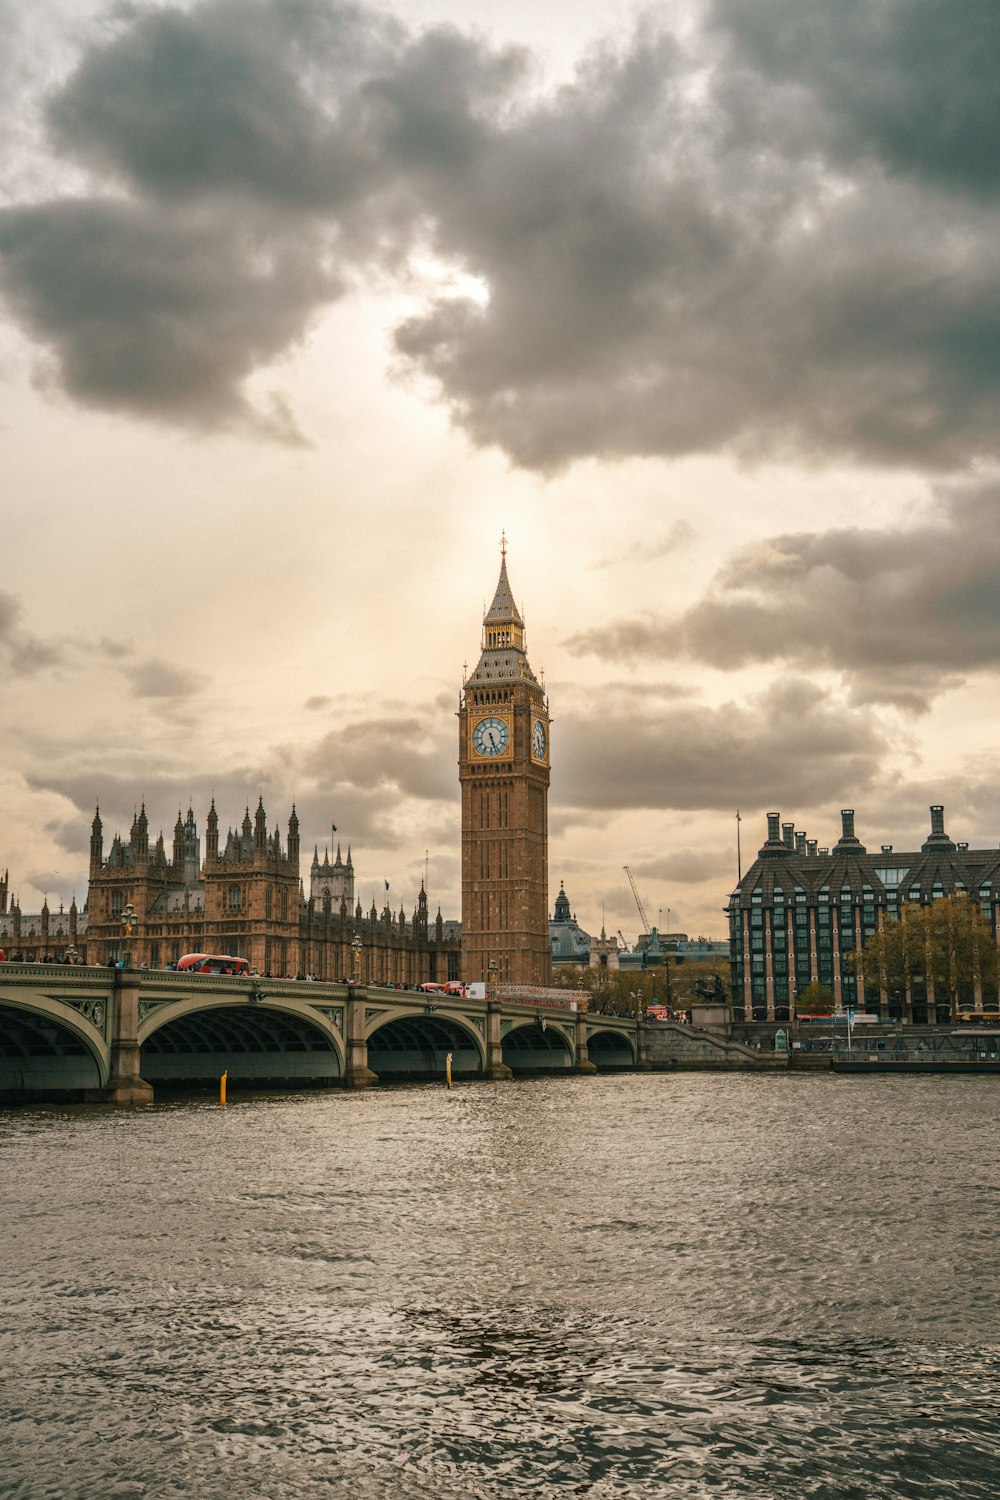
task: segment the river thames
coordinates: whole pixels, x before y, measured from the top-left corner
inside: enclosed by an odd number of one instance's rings
[[[371,1091],[183,1101],[134,1110],[39,1108],[0,1112],[4,1316],[0,1328],[0,1495],[71,1500],[234,1496],[289,1500],[305,1497],[684,1497],[997,1496],[1000,1492],[997,1080],[676,1074],[539,1080],[455,1088],[416,1086]]]

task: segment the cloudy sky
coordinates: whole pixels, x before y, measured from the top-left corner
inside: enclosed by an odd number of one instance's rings
[[[308,851],[335,825],[353,850],[364,902],[390,878],[392,904],[412,906],[427,859],[431,903],[460,914],[457,694],[497,577],[502,529],[535,670],[544,669],[554,718],[549,900],[562,880],[585,927],[638,930],[624,864],[660,927],[718,936],[736,871],[735,810],[743,812],[743,863],[762,840],[768,809],[829,845],[850,805],[863,841],[913,847],[939,800],[952,836],[989,847],[1000,841],[1000,528],[1000,100],[1000,9],[994,0],[670,0],[659,6],[484,0],[200,0],[190,3],[1,0],[0,439],[4,463],[0,587],[0,856],[25,911],[85,893],[88,826],[98,800],[109,837],[144,799],[154,832],[193,804],[201,828],[213,792],[224,830],[259,796],[284,821],[295,798]]]

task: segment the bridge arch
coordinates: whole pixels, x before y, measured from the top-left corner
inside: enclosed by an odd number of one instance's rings
[[[535,1018],[513,1021],[502,1027],[503,1062],[516,1073],[531,1072],[547,1073],[571,1070],[576,1062],[575,1040],[569,1028],[545,1015]]]
[[[408,1009],[396,1009],[373,1017],[366,1029],[369,1066],[382,1081],[444,1078],[447,1053],[452,1053],[452,1073],[455,1078],[482,1076],[486,1062],[485,1039],[476,1026],[464,1016],[436,1007],[433,1012]]]
[[[214,1085],[225,1071],[230,1079],[256,1087],[333,1085],[342,1079],[345,1071],[344,1044],[339,1032],[327,1016],[302,1002],[273,1000],[253,1003],[241,996],[221,1000],[196,995],[154,1008],[140,1023],[141,1075],[152,1085],[183,1087]]]
[[[588,1030],[587,1048],[589,1060],[600,1070],[606,1070],[632,1068],[636,1065],[637,1057],[635,1038],[630,1033],[610,1027],[601,1027]]]
[[[35,993],[29,999],[21,992],[0,988],[0,1099],[13,1100],[32,1097],[80,1097],[105,1088],[109,1074],[109,1049],[102,1030],[107,1024],[108,1000],[98,999],[93,1021],[67,1002]]]

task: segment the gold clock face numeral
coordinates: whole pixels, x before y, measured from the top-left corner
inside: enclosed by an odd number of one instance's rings
[[[543,761],[546,756],[548,744],[546,726],[541,720],[537,719],[533,721],[531,741],[533,759]]]
[[[491,758],[501,756],[507,751],[511,737],[510,728],[506,720],[496,716],[487,716],[477,721],[472,730],[472,745],[478,755]]]

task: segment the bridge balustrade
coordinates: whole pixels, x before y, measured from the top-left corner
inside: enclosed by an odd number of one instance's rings
[[[600,1067],[634,1066],[640,1050],[636,1022],[505,1002],[344,984],[151,971],[4,963],[0,967],[0,1102],[35,1097],[72,1097],[138,1104],[153,1098],[153,1089],[214,1088],[223,1072],[246,1087],[363,1086],[376,1081],[443,1077],[448,1053],[455,1078],[502,1078],[539,1072],[596,1071],[591,1049]]]

